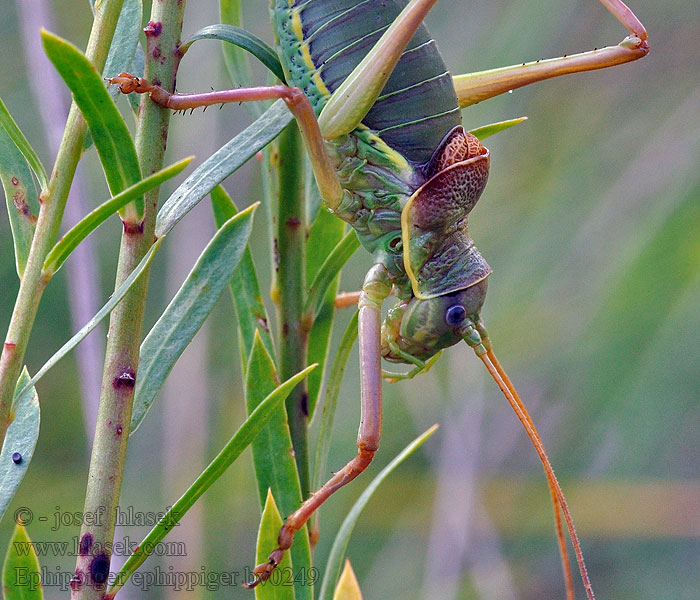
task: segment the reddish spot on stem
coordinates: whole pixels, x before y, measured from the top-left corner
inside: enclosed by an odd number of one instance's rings
[[[283,336],[288,336],[289,334],[289,327],[287,323],[285,322],[284,321],[282,328]]]
[[[18,178],[17,178],[13,176],[11,179],[12,184],[15,186],[19,185],[20,182],[19,182]]]
[[[135,385],[136,377],[134,372],[132,369],[128,368],[115,377],[113,381],[113,387],[118,388],[133,388]]]
[[[78,569],[77,568],[70,580],[69,584],[72,591],[78,591],[82,588],[84,581],[84,574],[82,570]]]
[[[291,217],[287,219],[286,224],[290,227],[296,229],[301,223],[300,219],[296,217]]]
[[[142,221],[138,223],[134,223],[123,221],[123,227],[124,233],[129,235],[142,234],[144,230],[144,222]]]
[[[115,428],[116,434],[117,436],[121,436],[123,431],[123,429],[121,425],[117,425],[116,430]]]
[[[79,550],[79,554],[82,556],[88,555],[92,548],[94,540],[92,533],[87,533],[80,539]]]
[[[151,37],[156,37],[160,35],[162,31],[162,23],[160,22],[149,21],[148,25],[144,29],[145,35]]]
[[[9,352],[14,351],[15,347],[16,349],[16,344],[11,342],[5,342],[4,345],[5,349]]]

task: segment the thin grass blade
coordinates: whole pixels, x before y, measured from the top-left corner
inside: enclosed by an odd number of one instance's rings
[[[7,600],[43,600],[43,592],[41,584],[42,576],[36,552],[24,526],[17,523],[8,547],[3,566],[3,597]]]
[[[490,124],[471,130],[470,133],[477,137],[479,140],[483,140],[495,134],[526,121],[528,117],[524,116],[518,118]]]
[[[148,549],[153,549],[181,519],[194,504],[218,479],[251,443],[291,391],[317,365],[311,365],[274,389],[256,408],[248,417],[225,446],[187,490],[147,535],[139,545],[137,550],[129,557],[116,577],[109,591],[114,595],[128,580],[133,573],[149,556]]]
[[[327,563],[326,570],[319,596],[320,600],[332,600],[334,590],[341,571],[342,564],[349,540],[355,525],[362,511],[375,491],[388,475],[435,433],[438,427],[437,423],[431,427],[402,450],[374,479],[364,491],[355,503],[342,524],[334,541]]]
[[[2,100],[0,98],[0,129],[4,129],[6,134],[25,158],[27,162],[34,172],[40,185],[42,193],[48,189],[48,179],[47,174],[37,154],[20,129],[10,114]]]
[[[257,330],[270,356],[275,357],[274,345],[270,331],[269,318],[264,305],[260,291],[257,274],[249,246],[247,246],[239,264],[234,271],[229,283],[238,322],[241,339],[241,356],[244,375],[247,369],[247,360],[252,350],[255,330]],[[211,195],[215,221],[217,227],[237,213],[238,209],[231,198],[223,187],[217,186],[212,190]]]
[[[146,337],[141,345],[137,380],[131,419],[131,433],[137,430],[174,365],[210,313],[225,288],[245,249],[252,230],[252,218],[257,204],[234,216],[223,224],[203,251],[195,265],[170,303]]]
[[[92,211],[82,219],[63,236],[51,250],[44,261],[43,270],[45,274],[52,275],[57,272],[70,254],[81,242],[106,220],[120,209],[146,192],[180,173],[191,161],[193,157],[188,157],[155,173],[121,192]]]
[[[27,161],[6,130],[0,127],[0,179],[4,190],[14,247],[16,271],[21,280],[23,275],[36,226],[39,210],[39,192]]]
[[[20,394],[25,393],[29,386],[34,385],[52,368],[92,331],[113,309],[123,298],[132,286],[149,266],[162,242],[162,238],[154,243],[138,265],[110,297],[107,303],[73,336],[48,360],[21,390]]]
[[[276,547],[278,535],[283,522],[273,496],[272,491],[268,488],[258,532],[256,548],[256,564],[266,562],[271,548]],[[256,600],[295,600],[294,588],[290,585],[276,585],[275,578],[280,576],[286,579],[290,574],[294,573],[290,553],[286,553],[273,574],[273,578],[256,586],[255,595]]]
[[[12,421],[8,428],[6,436],[0,454],[0,521],[21,483],[31,462],[39,434],[40,420],[40,409],[38,396],[34,387],[28,385],[30,378],[25,366],[15,388],[21,392],[15,395],[12,408]]]

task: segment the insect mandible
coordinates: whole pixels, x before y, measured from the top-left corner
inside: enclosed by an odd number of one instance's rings
[[[571,516],[539,435],[511,382],[495,356],[480,313],[491,270],[468,234],[467,217],[482,193],[489,174],[489,153],[476,136],[462,129],[460,108],[528,84],[567,73],[597,69],[636,60],[648,54],[647,32],[631,10],[619,0],[600,0],[630,33],[620,44],[574,55],[453,77],[447,70],[435,44],[421,22],[437,0],[272,0],[271,11],[278,53],[289,84],[190,94],[171,94],[144,79],[125,73],[109,79],[124,92],[149,93],[152,100],[169,109],[182,110],[229,102],[284,99],[301,129],[321,196],[330,210],[354,228],[360,241],[374,258],[358,298],[361,383],[361,415],[357,455],[287,518],[267,562],[256,566],[250,588],[267,579],[291,545],[294,535],[326,499],[366,469],[378,448],[381,430],[381,358],[414,366],[408,377],[425,369],[427,362],[441,350],[463,340],[475,351],[517,414],[543,464],[551,493],[568,599],[573,599],[573,586],[560,517],[565,520],[588,599],[594,597]],[[381,306],[392,291],[398,299],[382,324]]]

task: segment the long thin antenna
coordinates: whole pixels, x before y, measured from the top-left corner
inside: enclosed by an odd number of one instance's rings
[[[555,488],[555,484],[550,478],[545,468],[553,506],[556,535],[559,547],[566,588],[567,600],[575,600],[573,580],[566,542],[562,526],[560,508]],[[518,398],[518,394],[489,344],[486,344],[488,357],[491,361],[511,393],[516,398]],[[524,414],[533,430],[537,433],[535,426],[528,412],[521,403]]]
[[[552,494],[556,497],[568,529],[572,542],[579,569],[588,600],[595,600],[592,588],[581,550],[580,544],[568,506],[565,498],[544,448],[542,441],[527,411],[507,375],[500,366],[492,350],[490,349],[485,353],[476,352],[508,401],[518,417],[539,456],[545,470]],[[573,598],[573,586],[570,575],[566,576],[567,569],[565,567],[565,576],[567,580],[567,597]],[[559,515],[559,510],[555,508],[555,519],[557,526],[557,532],[561,531]],[[560,540],[560,549],[562,544]]]

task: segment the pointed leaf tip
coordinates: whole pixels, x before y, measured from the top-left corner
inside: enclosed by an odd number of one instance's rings
[[[362,596],[358,581],[351,565],[350,560],[346,558],[343,570],[334,593],[333,600],[362,600]]]

